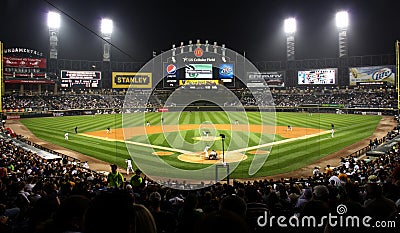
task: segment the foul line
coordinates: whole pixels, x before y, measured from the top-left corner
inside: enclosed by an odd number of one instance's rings
[[[193,152],[180,149],[173,148],[161,146],[149,144],[137,142],[128,141],[122,140],[112,139],[106,138],[99,136],[90,135],[82,133],[81,135],[88,137],[94,138],[107,141],[117,142],[121,142],[135,145],[142,146],[150,148],[154,148],[162,150],[166,150],[170,151],[177,152],[184,154],[193,153]]]
[[[227,151],[227,153],[239,153],[247,151],[275,145],[283,144],[285,143],[303,139],[306,139],[330,133],[332,132],[329,130],[327,131],[323,131],[318,133],[307,135],[302,136],[300,137],[287,139],[255,146],[243,148],[231,151]],[[122,142],[134,145],[157,149],[164,150],[181,153],[182,154],[191,154],[196,152],[179,149],[161,146],[136,142],[113,139],[110,139],[98,136],[90,135],[82,133],[81,135],[102,140],[117,142]]]
[[[330,133],[332,131],[323,131],[318,133],[307,135],[305,135],[300,137],[287,139],[269,143],[259,145],[245,148],[237,149],[238,150],[228,151],[231,152],[242,152],[257,149],[270,146],[277,145],[281,144],[298,140],[302,139],[306,139],[321,135]]]

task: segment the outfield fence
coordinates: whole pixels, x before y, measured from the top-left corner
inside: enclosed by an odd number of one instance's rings
[[[396,115],[398,110],[393,108],[366,108],[368,107],[348,108],[331,107],[321,106],[203,106],[190,105],[183,108],[186,111],[243,111],[243,109],[250,112],[258,111],[263,112],[293,112],[316,113],[325,113],[348,114],[371,115]],[[105,114],[110,114],[132,112],[174,112],[182,110],[182,106],[171,106],[167,107],[143,107],[121,108],[108,108],[86,109],[53,110],[32,109],[32,111],[25,111],[17,110],[19,111],[8,110],[3,113],[6,119],[32,118],[41,117],[49,117],[86,115]]]

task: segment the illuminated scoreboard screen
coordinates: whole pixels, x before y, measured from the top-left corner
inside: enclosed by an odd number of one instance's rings
[[[179,69],[178,69],[177,65],[165,63],[164,66],[164,88],[175,88],[179,86],[189,86],[193,89],[217,89],[218,84],[230,87],[235,85],[234,80],[234,64],[225,63],[214,66],[211,64],[202,64],[204,63],[196,64],[185,64],[185,66]]]
[[[99,71],[78,71],[62,70],[61,73],[61,87],[68,88],[96,88],[100,87],[101,76],[101,72]]]
[[[298,71],[298,84],[301,85],[325,85],[336,84],[337,70],[336,68],[329,68],[325,69],[318,69],[302,71]]]

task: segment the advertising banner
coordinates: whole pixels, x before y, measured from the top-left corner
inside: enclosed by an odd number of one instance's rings
[[[200,85],[215,85],[219,84],[219,80],[179,80],[179,84],[182,85],[195,85],[193,86]]]
[[[284,87],[285,72],[283,71],[274,71],[272,72],[259,72],[261,73],[249,72],[247,75],[247,87],[257,88],[257,87],[261,88],[270,87]]]
[[[46,69],[46,59],[44,58],[33,58],[15,57],[4,57],[3,59],[4,63],[4,67],[16,67],[35,68]]]
[[[144,89],[148,89],[152,88],[152,73],[138,72],[112,72],[112,88],[127,88]]]
[[[389,65],[385,66],[380,66],[358,67],[353,67],[349,68],[349,85],[368,84],[381,83],[381,84],[385,83],[389,85],[394,85],[395,83],[395,66],[393,65]]]
[[[234,75],[234,68],[233,64],[221,64],[219,67],[219,78],[222,79],[233,79]]]

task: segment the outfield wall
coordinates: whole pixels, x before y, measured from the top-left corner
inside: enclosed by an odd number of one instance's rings
[[[230,106],[221,107],[217,106],[189,106],[184,108],[184,111],[201,111],[205,112],[216,111],[243,111],[243,107],[247,111],[251,112],[254,111],[269,112],[273,111],[280,112],[293,112],[318,113],[352,114],[369,115],[387,115],[391,116],[397,114],[397,110],[392,108],[346,108],[310,106],[288,107],[268,107],[246,106],[242,107]],[[119,108],[105,108],[101,109],[81,109],[59,110],[39,111],[17,112],[8,111],[4,113],[4,118],[7,119],[32,118],[37,117],[48,117],[71,116],[83,115],[106,114],[112,114],[126,112]],[[145,112],[143,111],[154,112],[169,111],[173,112],[182,110],[182,107],[165,107],[161,109],[157,108],[151,108],[139,107],[128,109],[132,112]]]

